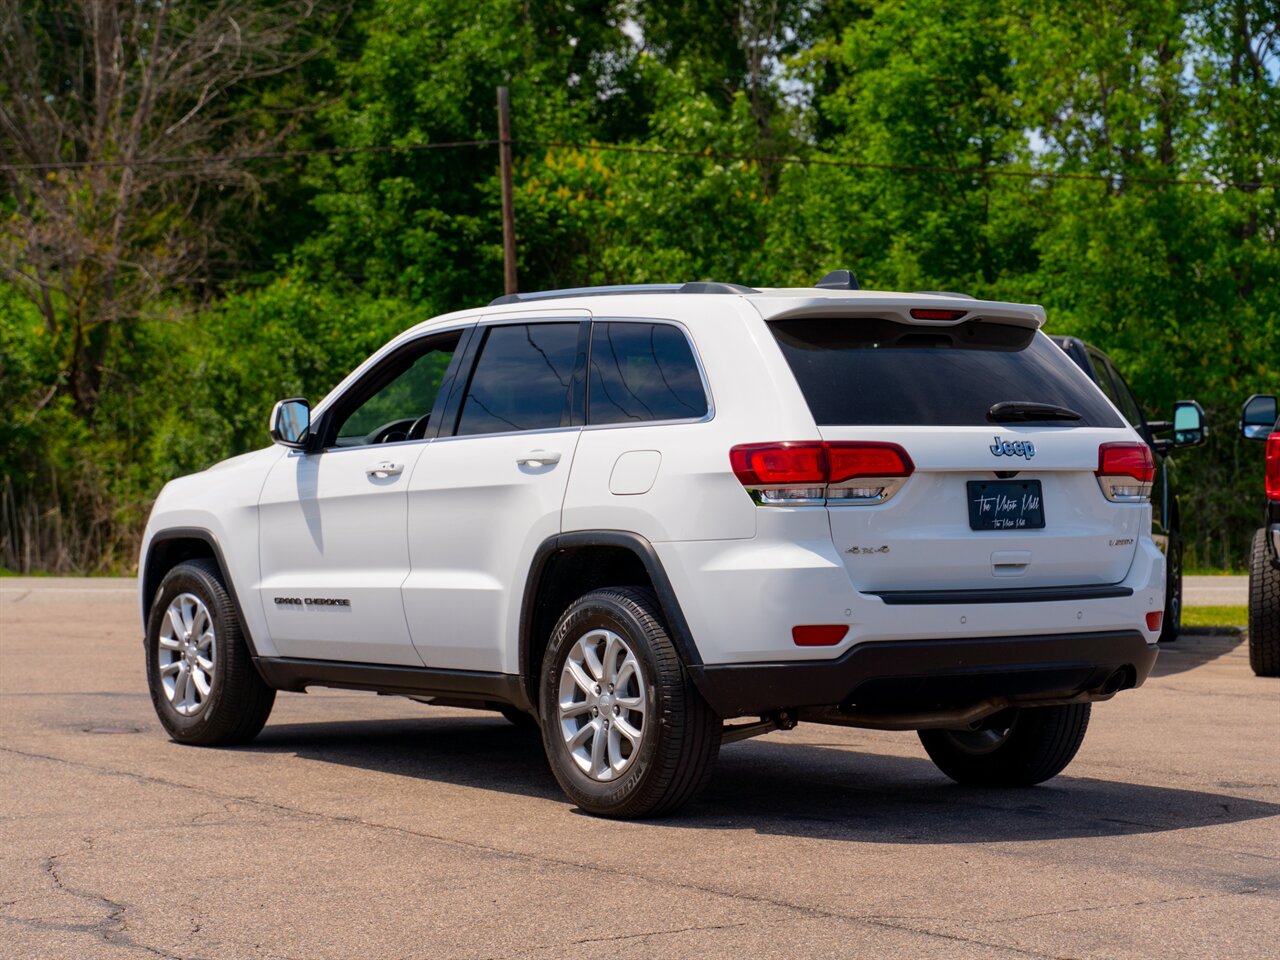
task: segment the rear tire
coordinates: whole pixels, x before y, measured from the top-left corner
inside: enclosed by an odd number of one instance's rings
[[[1076,755],[1086,732],[1091,710],[1091,703],[1013,709],[996,730],[982,731],[922,730],[918,735],[928,755],[944,774],[962,785],[988,787],[1027,787],[1046,781],[1061,772]]]
[[[719,750],[722,722],[699,694],[668,636],[656,598],[647,590],[626,587],[597,590],[583,596],[567,609],[554,630],[544,658],[539,686],[543,741],[553,773],[569,798],[588,813],[612,818],[640,818],[670,813],[695,798],[707,785]]]
[[[1166,600],[1159,643],[1168,643],[1177,640],[1180,633],[1183,595],[1183,572],[1182,565],[1183,543],[1179,534],[1175,532],[1169,535],[1167,552]]]
[[[1255,674],[1262,677],[1280,677],[1280,570],[1271,559],[1266,541],[1266,528],[1259,528],[1253,540],[1250,564],[1248,620],[1248,640],[1250,664]]]
[[[267,686],[255,668],[238,616],[215,562],[198,558],[177,565],[165,576],[154,598],[148,619],[146,641],[146,667],[149,690],[158,718],[171,737],[179,743],[208,746],[242,744],[251,741],[263,728],[274,704],[275,690]],[[185,613],[191,614],[189,622],[183,623]]]

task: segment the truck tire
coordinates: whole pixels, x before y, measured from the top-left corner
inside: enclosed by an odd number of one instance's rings
[[[196,558],[174,567],[163,579],[150,608],[146,637],[146,671],[151,698],[159,720],[171,737],[179,743],[208,746],[241,744],[252,740],[262,729],[274,704],[275,690],[267,686],[255,669],[236,610],[214,561]]]
[[[1177,640],[1180,632],[1183,597],[1183,569],[1182,564],[1183,542],[1179,533],[1175,532],[1170,534],[1167,551],[1166,600],[1159,643],[1168,643]]]
[[[1037,784],[1056,776],[1071,762],[1081,745],[1089,722],[1091,703],[1031,708],[1010,708],[990,730],[920,730],[919,736],[925,750],[938,768],[951,779],[963,785],[989,787],[1024,787]]]
[[[1280,570],[1271,559],[1266,541],[1266,528],[1260,528],[1255,534],[1252,545],[1249,580],[1248,637],[1250,664],[1256,676],[1263,677],[1280,677]]]
[[[539,687],[544,746],[554,775],[569,798],[588,813],[615,818],[640,818],[670,813],[695,798],[706,786],[718,755],[722,723],[698,692],[681,661],[662,621],[660,605],[652,593],[640,588],[622,587],[597,590],[582,596],[567,609],[554,630],[544,658]]]

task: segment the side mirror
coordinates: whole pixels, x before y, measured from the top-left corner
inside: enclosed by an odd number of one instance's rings
[[[1241,435],[1246,439],[1266,440],[1272,431],[1277,421],[1277,398],[1273,395],[1256,394],[1250,397],[1242,408],[1240,424]]]
[[[1205,441],[1207,432],[1203,409],[1197,401],[1179,401],[1175,403],[1173,419],[1173,435],[1174,446],[1179,448],[1202,445]]]
[[[301,449],[305,447],[310,433],[310,404],[305,398],[292,398],[277,402],[272,412],[269,429],[271,438],[274,443],[293,449]]]

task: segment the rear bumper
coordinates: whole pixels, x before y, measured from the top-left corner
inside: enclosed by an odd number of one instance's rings
[[[1125,671],[1118,690],[1140,685],[1150,673],[1158,648],[1137,631],[1100,632],[1006,637],[869,641],[857,644],[835,660],[699,665],[688,668],[703,695],[722,718],[761,715],[777,710],[813,707],[838,707],[860,713],[911,714],[956,710],[995,700],[1027,705],[1076,699],[1103,699],[1115,692],[1116,671]]]

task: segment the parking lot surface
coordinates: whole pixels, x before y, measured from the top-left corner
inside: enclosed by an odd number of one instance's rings
[[[493,715],[339,690],[280,696],[268,727],[249,748],[203,749],[177,746],[163,735],[146,694],[137,615],[124,583],[0,583],[0,957],[332,958],[643,957],[1241,957],[1280,957],[1280,681],[1254,678],[1240,637],[1185,637],[1165,649],[1148,684],[1096,707],[1084,747],[1066,774],[1036,789],[996,792],[954,787],[928,761],[914,735],[812,726],[726,746],[709,793],[675,819],[624,824],[585,817],[564,800],[546,766],[538,738]]]

